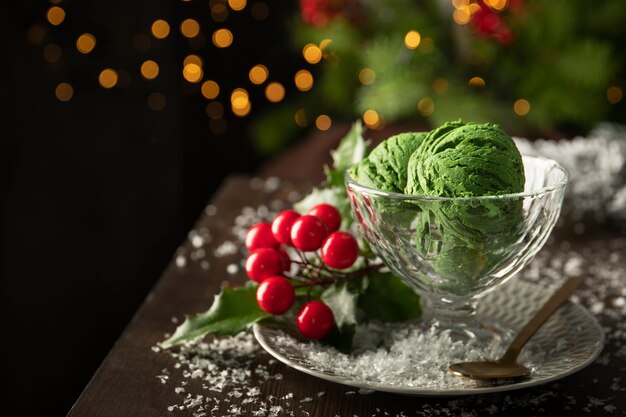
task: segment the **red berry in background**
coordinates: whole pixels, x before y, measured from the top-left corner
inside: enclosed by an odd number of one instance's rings
[[[290,237],[291,228],[296,219],[300,218],[300,214],[294,210],[284,210],[279,213],[275,217],[271,224],[271,228],[273,236],[277,241],[283,244],[292,245],[291,235]]]
[[[341,222],[341,216],[337,208],[329,204],[321,203],[311,208],[307,214],[314,216],[320,219],[327,227],[329,232],[333,232],[339,229]]]
[[[268,277],[281,274],[284,269],[284,261],[283,257],[278,250],[270,248],[258,248],[251,253],[247,258],[245,267],[247,275],[254,281],[261,282]]]
[[[356,239],[349,233],[341,231],[336,231],[338,232],[331,233],[324,241],[321,248],[321,254],[323,262],[330,267],[337,269],[344,269],[352,266],[358,257],[359,249]]]
[[[276,248],[279,244],[274,237],[271,230],[271,224],[267,222],[261,222],[251,226],[246,235],[245,242],[246,247],[250,251],[260,248]]]
[[[286,278],[279,276],[273,276],[264,280],[257,289],[256,296],[259,307],[268,313],[276,315],[285,313],[293,304],[295,299],[295,291],[292,285]]]
[[[328,335],[332,329],[334,324],[334,317],[331,309],[326,304],[321,301],[310,301],[303,306],[298,313],[297,318],[297,326],[301,334],[306,337],[312,339],[320,339]]]
[[[278,251],[280,254],[282,258],[283,264],[283,271],[290,271],[291,267],[291,259],[289,255],[285,249],[279,247]]]
[[[327,228],[321,220],[311,215],[303,215],[294,222],[291,229],[291,234],[292,244],[297,248],[303,251],[314,251],[320,248],[324,239],[328,236]]]

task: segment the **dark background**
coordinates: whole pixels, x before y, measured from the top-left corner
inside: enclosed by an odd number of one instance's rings
[[[2,54],[1,229],[2,378],[5,382],[0,402],[4,415],[65,415],[163,270],[198,215],[226,175],[233,172],[253,173],[268,157],[256,151],[247,134],[250,117],[238,118],[229,113],[227,97],[224,101],[225,113],[220,134],[204,112],[207,100],[198,93],[199,86],[184,82],[180,74],[183,57],[193,52],[203,57],[208,77],[220,81],[224,91],[230,91],[247,79],[248,68],[260,62],[268,66],[273,77],[287,79],[296,59],[286,37],[285,17],[296,9],[297,2],[266,2],[270,13],[265,20],[253,19],[248,10],[232,14],[219,26],[231,29],[238,46],[220,50],[210,46],[210,34],[218,25],[211,21],[208,2],[154,1],[59,1],[67,14],[64,23],[54,28],[46,20],[49,1],[2,1]],[[159,17],[167,20],[172,28],[169,38],[157,42],[153,37],[150,48],[143,53],[133,49],[132,40],[137,33],[149,34],[150,24]],[[209,38],[205,47],[194,51],[177,27],[187,16],[197,18]],[[97,83],[99,72],[105,67],[117,68],[125,78],[124,84],[107,91]],[[88,55],[79,54],[74,45],[76,38],[85,31],[96,35],[96,48]],[[160,76],[152,82],[141,78],[138,69],[145,59],[153,59],[160,64]],[[60,102],[53,91],[59,82],[69,82],[75,90],[70,102]],[[150,110],[145,100],[155,90],[166,96],[166,107],[160,111]],[[43,49],[49,42],[61,46],[61,59],[52,63],[43,58]],[[38,45],[28,41],[27,32],[34,24],[45,28],[45,37]],[[258,100],[257,112],[270,103]],[[260,49],[259,42],[272,46]]]

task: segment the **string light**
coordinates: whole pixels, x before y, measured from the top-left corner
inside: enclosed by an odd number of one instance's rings
[[[49,8],[46,16],[49,23],[55,26],[57,26],[61,24],[64,20],[66,16],[65,10],[58,6],[54,6],[50,8]]]
[[[515,101],[513,108],[515,113],[519,116],[524,116],[528,114],[531,108],[531,106],[528,100],[524,99],[519,99]]]
[[[486,84],[483,78],[477,76],[470,78],[470,80],[468,82],[469,85],[473,87],[481,87],[479,88],[485,87]]]
[[[249,99],[249,94],[245,89],[241,88],[236,88],[231,94],[231,106],[236,114],[238,113],[235,111],[242,111],[249,107],[250,104]]]
[[[252,6],[251,11],[251,13],[254,19],[261,21],[266,19],[269,15],[269,7],[263,2],[257,2]]]
[[[457,8],[456,8],[453,13],[453,18],[454,22],[460,25],[464,25],[468,24],[471,20],[471,14],[472,14],[471,10],[469,6],[461,6]]]
[[[499,12],[503,10],[507,7],[508,1],[509,0],[485,0],[486,5],[494,10]]]
[[[433,99],[430,97],[426,96],[419,100],[418,105],[418,111],[424,116],[429,116],[434,112],[435,106]]]
[[[209,118],[214,119],[218,119],[222,117],[224,113],[224,108],[222,104],[220,102],[216,101],[211,101],[206,107],[206,113]]]
[[[220,90],[219,86],[216,82],[211,80],[207,80],[202,84],[201,88],[201,92],[204,97],[208,99],[212,99],[216,98],[219,94]]]
[[[294,119],[296,124],[301,127],[306,127],[308,124],[308,119],[307,114],[305,109],[298,109],[295,113],[294,115]]]
[[[269,75],[268,69],[264,65],[258,64],[251,68],[249,72],[249,77],[250,81],[254,84],[260,85],[266,81]]]
[[[200,30],[200,24],[195,20],[190,18],[183,21],[180,26],[180,30],[182,35],[188,38],[194,38],[199,34]]]
[[[77,38],[76,43],[76,47],[79,52],[83,54],[88,54],[94,49],[96,44],[96,40],[95,36],[89,33],[84,33]]]
[[[118,75],[116,71],[110,68],[108,68],[101,71],[99,75],[99,82],[101,86],[107,89],[113,88],[118,82]]]
[[[438,78],[433,81],[432,86],[435,93],[439,94],[443,94],[448,90],[449,86],[449,84],[447,80],[443,78]]]
[[[416,30],[412,30],[406,33],[404,40],[405,46],[410,49],[416,49],[419,45],[421,40],[421,36]]]
[[[315,121],[316,128],[322,131],[326,131],[327,130],[332,126],[332,122],[331,118],[327,115],[322,114],[317,117]]]
[[[322,52],[320,48],[315,44],[309,43],[303,49],[303,55],[306,61],[311,64],[315,64],[321,61],[322,56]]]
[[[301,70],[296,73],[294,78],[296,87],[301,91],[306,91],[310,90],[313,86],[313,77],[311,73],[307,70]]]
[[[612,86],[608,88],[606,93],[607,99],[611,104],[615,104],[621,101],[623,97],[623,92],[621,88],[617,86]]]
[[[219,48],[225,48],[231,45],[233,41],[233,35],[231,31],[224,28],[222,28],[217,30],[213,33],[212,40],[215,46]]]
[[[195,63],[190,63],[183,66],[183,76],[188,82],[193,83],[197,83],[202,79],[203,73],[201,66]]]
[[[64,102],[70,101],[72,97],[74,92],[73,87],[68,83],[63,82],[59,84],[58,84],[55,89],[55,95],[59,101]]]
[[[368,128],[377,129],[379,128],[381,120],[381,118],[378,113],[374,110],[369,110],[365,111],[363,115],[363,120],[364,122]]]
[[[320,42],[319,46],[320,50],[324,51],[324,49],[328,47],[332,42],[332,40],[330,39],[324,39]]]
[[[52,43],[47,45],[44,49],[43,54],[45,59],[49,62],[54,63],[56,62],[60,59],[62,52],[61,48],[56,44]]]
[[[198,66],[202,67],[203,63],[202,58],[197,55],[191,54],[185,57],[183,61],[183,66],[185,66],[189,64],[195,64]]]
[[[274,103],[279,102],[284,98],[285,94],[285,90],[282,84],[277,82],[269,83],[265,89],[265,93],[266,97],[269,101]]]
[[[170,27],[169,25],[166,21],[162,19],[157,19],[159,20],[154,21],[151,27],[151,32],[154,37],[158,39],[163,39],[167,37],[169,35],[170,31]]]
[[[245,0],[228,0],[228,3],[231,9],[235,11],[240,11],[244,9],[247,3],[247,1]]]
[[[362,85],[370,85],[374,83],[376,76],[375,71],[370,68],[363,68],[359,73],[359,80]]]
[[[167,101],[164,95],[155,91],[148,96],[147,103],[149,108],[154,111],[160,111],[164,109],[166,105]]]
[[[148,60],[143,62],[141,66],[140,71],[143,77],[149,80],[155,79],[158,76],[159,72],[159,66],[155,61],[151,60]]]

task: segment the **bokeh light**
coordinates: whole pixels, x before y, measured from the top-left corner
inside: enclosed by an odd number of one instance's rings
[[[220,90],[218,83],[212,80],[207,80],[202,84],[201,88],[201,92],[204,97],[208,99],[212,99],[216,98],[219,94]]]
[[[519,99],[515,101],[513,108],[515,113],[519,116],[524,116],[528,114],[530,112],[531,106],[528,100],[524,99]]]
[[[201,67],[203,66],[203,63],[202,58],[197,55],[191,54],[185,57],[183,61],[183,65],[185,66],[191,64],[195,64]]]
[[[259,64],[251,68],[249,72],[249,78],[251,82],[258,85],[264,83],[267,79],[269,75],[269,72],[266,66]]]
[[[215,46],[220,48],[224,48],[228,47],[232,44],[233,40],[233,35],[231,31],[225,28],[222,28],[215,31],[212,36],[212,40]]]
[[[59,101],[64,102],[70,101],[73,96],[74,92],[73,88],[69,83],[63,82],[59,84],[58,84],[55,89],[55,95]]]
[[[433,81],[432,86],[434,92],[438,94],[443,94],[448,90],[449,86],[449,82],[444,78],[438,78]]]
[[[65,10],[60,7],[56,6],[52,6],[54,7],[49,8],[46,16],[49,23],[55,26],[57,26],[61,24],[65,19],[66,15]]]
[[[306,61],[311,64],[315,64],[321,61],[322,56],[322,52],[320,48],[314,44],[310,43],[305,45],[303,49],[303,55]]]
[[[154,92],[149,95],[147,100],[147,104],[150,109],[154,111],[160,111],[164,109],[167,103],[167,101],[164,95],[160,93],[156,92]]]
[[[374,83],[376,76],[375,71],[370,68],[363,68],[359,73],[359,80],[362,85],[370,85]]]
[[[210,9],[211,11],[211,17],[213,21],[217,22],[221,22],[225,21],[228,17],[228,9],[224,3],[218,2],[213,4],[212,4]]]
[[[301,91],[306,91],[310,90],[313,86],[314,79],[311,73],[307,70],[301,70],[296,73],[294,78],[295,84],[297,88]]]
[[[254,19],[261,21],[267,19],[269,15],[269,8],[266,3],[262,2],[256,2],[251,8],[251,13]]]
[[[236,110],[241,111],[249,107],[250,104],[248,92],[242,88],[236,88],[231,94],[231,106],[234,112]]]
[[[494,10],[499,12],[505,9],[508,3],[508,0],[484,0],[485,4]]]
[[[606,93],[607,99],[611,104],[615,104],[621,101],[623,97],[623,92],[621,88],[617,86],[612,86],[608,88]]]
[[[266,86],[265,91],[266,98],[271,102],[280,102],[284,98],[285,94],[285,89],[281,83],[277,82],[272,82]]]
[[[417,31],[413,30],[411,30],[405,35],[404,42],[406,47],[410,49],[416,49],[419,45],[421,40],[421,36]]]
[[[418,107],[418,111],[424,116],[429,116],[434,112],[435,108],[435,104],[432,98],[427,96],[419,100],[417,107]]]
[[[118,75],[116,71],[110,68],[108,68],[101,71],[98,79],[101,86],[108,89],[113,88],[118,82]]]
[[[307,113],[305,109],[299,109],[295,112],[294,117],[294,119],[296,124],[301,127],[305,127],[308,126],[308,118]]]
[[[235,11],[239,11],[243,10],[246,6],[247,2],[246,0],[228,0],[228,4],[231,9]]]
[[[480,77],[476,76],[469,79],[468,84],[473,87],[481,87],[479,88],[485,87],[486,84],[484,79]]]
[[[200,24],[195,20],[190,18],[183,21],[180,26],[180,30],[182,35],[188,38],[194,38],[199,34],[200,30]]]
[[[324,114],[320,115],[316,118],[315,123],[316,126],[319,130],[324,131],[329,130],[332,125],[332,121],[330,117],[327,115]]]
[[[467,5],[463,6],[460,6],[455,9],[453,13],[453,18],[454,22],[460,25],[464,25],[469,23],[471,20],[471,15],[472,13],[470,7]]]
[[[60,58],[62,54],[62,50],[61,49],[57,44],[52,43],[45,46],[43,53],[44,57],[47,61],[53,63],[57,62]]]
[[[76,43],[76,47],[79,52],[83,54],[88,54],[94,49],[96,44],[96,40],[95,36],[89,33],[84,33],[77,38]]]
[[[368,128],[372,128],[375,129],[379,127],[381,118],[380,117],[378,113],[374,110],[370,109],[370,110],[365,111],[363,115],[363,120],[365,124]]]
[[[166,21],[162,19],[157,19],[159,20],[154,21],[151,27],[151,32],[154,37],[158,39],[164,39],[169,35],[170,31],[170,25]]]
[[[197,83],[201,80],[203,75],[203,71],[201,66],[195,63],[190,63],[183,66],[183,76],[188,82],[193,83]]]
[[[206,113],[209,118],[214,119],[219,119],[219,118],[223,117],[224,112],[224,108],[222,104],[217,101],[213,101],[206,105]]]
[[[143,62],[141,66],[140,71],[143,77],[149,80],[155,79],[158,76],[159,72],[159,66],[155,61],[151,60],[148,60]]]

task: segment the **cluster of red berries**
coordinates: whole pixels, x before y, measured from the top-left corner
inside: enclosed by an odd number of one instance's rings
[[[283,314],[291,308],[295,300],[295,288],[291,281],[296,280],[309,289],[317,285],[327,285],[351,275],[338,271],[353,266],[359,254],[359,248],[356,240],[350,233],[338,230],[341,223],[341,215],[334,206],[327,204],[318,204],[303,216],[293,210],[285,210],[278,213],[272,222],[263,222],[255,224],[248,230],[245,241],[249,254],[246,263],[246,271],[249,278],[259,283],[256,296],[260,308],[271,314],[278,315]],[[304,336],[313,339],[323,338],[333,329],[334,317],[331,309],[324,302],[317,300],[310,300],[300,310],[297,315],[297,327]],[[297,254],[298,259],[292,260],[286,250],[288,246]],[[305,252],[315,252],[317,263],[306,256]],[[298,265],[298,273],[291,272],[293,262]]]

